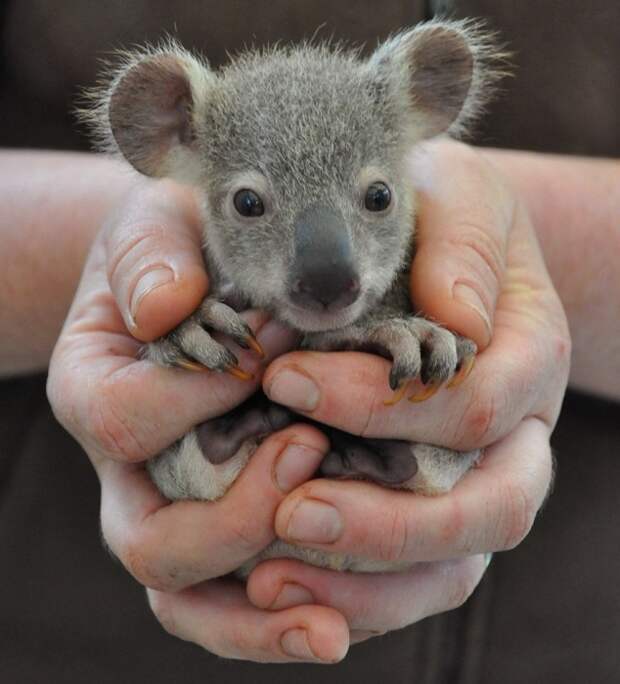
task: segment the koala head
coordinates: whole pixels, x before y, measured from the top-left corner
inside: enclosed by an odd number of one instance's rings
[[[218,72],[174,43],[128,55],[124,65],[115,73],[92,118],[101,137],[142,174],[189,182],[203,192],[205,212],[204,239],[209,261],[254,305],[269,309],[282,320],[303,331],[329,330],[354,322],[386,293],[410,252],[414,226],[414,192],[403,164],[413,144],[444,132],[459,132],[478,110],[488,90],[491,72],[484,69],[488,46],[480,32],[467,23],[435,21],[402,32],[378,47],[368,59],[360,59],[359,52],[324,45],[278,48],[244,53]]]

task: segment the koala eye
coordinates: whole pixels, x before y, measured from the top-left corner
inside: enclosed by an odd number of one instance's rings
[[[256,217],[261,216],[265,213],[264,205],[260,197],[254,192],[248,189],[242,189],[237,192],[234,197],[234,206],[239,214],[245,217]]]
[[[389,206],[391,201],[391,192],[388,186],[382,182],[373,182],[368,188],[365,198],[365,206],[368,211],[379,212],[386,210]]]

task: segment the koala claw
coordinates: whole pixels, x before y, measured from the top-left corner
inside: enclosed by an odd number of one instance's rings
[[[456,373],[450,382],[446,386],[448,389],[457,387],[465,381],[473,369],[475,362],[475,355],[472,354],[471,356],[464,358],[459,366]]]
[[[203,372],[209,370],[206,366],[192,361],[183,359],[178,359],[175,363],[176,366],[182,369],[197,372]]]
[[[172,366],[196,372],[209,370],[223,372],[244,381],[252,380],[254,376],[240,368],[238,360],[232,351],[212,337],[211,330],[228,336],[242,348],[252,350],[261,358],[265,357],[264,351],[255,337],[251,328],[232,308],[212,297],[207,297],[193,315],[188,318],[169,334],[150,344],[143,350],[143,356],[164,366]]]
[[[224,373],[225,372],[243,381],[250,381],[254,379],[254,375],[243,370],[237,366],[229,366],[224,369]]]
[[[213,370],[208,367],[200,363],[185,359],[180,358],[173,364],[182,369],[197,372],[207,372]],[[243,381],[250,381],[254,379],[254,375],[243,370],[234,364],[223,368],[222,371],[227,373]]]
[[[405,380],[399,387],[395,389],[393,394],[391,398],[382,402],[386,406],[393,406],[400,402],[404,397],[406,393],[409,383]]]
[[[413,403],[419,403],[425,401],[429,399],[437,393],[441,386],[442,382],[432,382],[423,386],[421,391],[410,396],[408,400]]]
[[[248,348],[252,349],[259,357],[261,360],[265,358],[266,354],[260,344],[255,337],[250,333],[244,341]]]

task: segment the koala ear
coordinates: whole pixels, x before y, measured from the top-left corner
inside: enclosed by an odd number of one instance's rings
[[[492,46],[492,37],[471,22],[438,20],[420,24],[411,30],[397,35],[381,45],[371,57],[369,64],[375,80],[385,97],[396,98],[407,109],[413,137],[418,140],[428,138],[447,131],[459,134],[478,113],[489,96],[492,83],[500,73],[488,64],[497,56],[502,57]]]
[[[170,44],[161,49],[149,49],[139,53],[126,53],[123,65],[114,71],[108,87],[95,94],[97,105],[83,116],[94,130],[95,135],[106,149],[117,149],[132,166],[145,175],[160,177],[166,176],[187,182],[195,182],[201,175],[199,152],[197,146],[197,128],[204,109],[209,88],[215,78],[206,65],[176,45]]]

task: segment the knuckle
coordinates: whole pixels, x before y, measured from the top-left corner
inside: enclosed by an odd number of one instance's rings
[[[473,542],[467,528],[465,517],[461,504],[457,496],[446,497],[446,502],[448,506],[446,517],[440,532],[441,538],[445,545],[458,553],[469,553]]]
[[[175,573],[167,573],[162,570],[160,559],[155,556],[156,550],[152,545],[143,540],[129,539],[119,544],[116,551],[119,558],[129,573],[142,585],[159,592],[172,591],[178,589],[175,579]]]
[[[499,550],[507,550],[512,549],[522,542],[529,532],[534,522],[538,508],[526,488],[521,484],[513,482],[504,487],[500,497],[503,502],[503,511],[500,517],[500,526]]]
[[[567,326],[565,326],[561,333],[557,335],[553,345],[556,360],[560,370],[561,377],[567,380],[570,368],[572,349],[572,340]]]
[[[489,445],[498,438],[498,430],[500,423],[500,417],[503,413],[507,401],[501,388],[501,384],[495,379],[496,385],[492,388],[487,387],[486,383],[479,386],[473,390],[471,398],[467,403],[457,424],[455,438],[459,447],[468,448],[478,448]]]
[[[70,386],[63,374],[52,365],[48,377],[46,385],[46,394],[54,415],[60,424],[68,430],[73,430],[75,427],[74,405],[71,397]]]
[[[464,562],[460,562],[454,572],[451,574],[446,591],[446,610],[452,610],[461,607],[470,598],[478,584],[481,577],[480,573],[475,564],[470,562],[471,558]]]
[[[461,224],[462,230],[451,241],[452,245],[463,255],[467,254],[466,260],[474,270],[475,282],[489,282],[489,276],[493,277],[498,287],[504,270],[504,260],[502,248],[495,236],[490,234],[487,226],[471,222]]]
[[[228,545],[237,551],[248,555],[248,557],[267,544],[271,540],[270,527],[266,527],[264,522],[260,516],[240,516],[232,521],[229,530],[229,540]]]
[[[371,593],[359,593],[356,597],[354,604],[351,608],[351,612],[348,617],[350,624],[361,625],[373,625],[373,628],[378,627],[377,623],[380,618],[381,613],[377,610],[376,599]],[[389,617],[393,619],[394,615]]]
[[[154,250],[155,246],[165,238],[165,227],[159,222],[139,222],[129,226],[125,225],[110,237],[108,242],[109,248],[108,254],[107,273],[109,282],[113,283],[121,276],[126,268],[132,266],[142,258]]]
[[[92,437],[104,451],[108,455],[116,460],[134,462],[146,460],[152,455],[146,447],[142,444],[137,432],[129,417],[123,415],[122,404],[119,400],[114,381],[107,379],[102,382],[99,394],[93,402],[91,409],[90,424],[92,428]]]
[[[177,636],[177,626],[171,603],[173,598],[165,592],[148,590],[147,595],[150,608],[156,618],[164,630],[169,634],[173,636]]]
[[[413,536],[410,531],[408,518],[403,510],[399,507],[395,507],[387,513],[387,520],[376,529],[383,531],[379,537],[378,556],[381,561],[392,563],[398,563],[406,561],[409,548],[409,539]]]
[[[221,652],[226,652],[230,657],[241,658],[247,658],[256,651],[263,652],[262,648],[257,648],[253,634],[247,628],[246,623],[235,623],[231,625],[228,635],[227,643],[216,645],[216,649]]]

